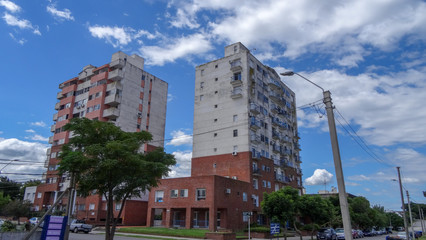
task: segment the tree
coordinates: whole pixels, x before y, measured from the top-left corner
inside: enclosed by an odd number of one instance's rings
[[[20,192],[20,188],[21,184],[9,179],[8,177],[0,177],[0,191],[4,193],[4,196],[10,196],[10,197],[12,200],[17,199],[21,199]]]
[[[266,216],[270,218],[273,222],[277,222],[281,223],[284,228],[284,236],[286,240],[287,238],[286,234],[287,228],[285,224],[288,220],[294,222],[297,210],[297,202],[299,197],[298,190],[287,186],[283,189],[281,189],[275,192],[269,193],[269,194],[265,192],[263,200],[261,204],[262,209]]]
[[[69,142],[62,147],[61,161],[59,169],[61,174],[68,172],[74,174],[80,194],[87,195],[94,190],[105,197],[107,204],[106,233],[105,240],[113,239],[118,219],[120,218],[123,208],[120,209],[117,218],[114,218],[113,211],[113,201],[120,202],[123,207],[127,199],[138,196],[144,191],[156,186],[158,181],[170,171],[170,167],[175,164],[175,160],[172,154],[166,154],[162,148],[158,148],[150,153],[141,153],[139,150],[143,144],[149,142],[152,138],[151,134],[145,131],[139,132],[124,132],[118,127],[111,123],[94,120],[76,118],[72,120],[63,128],[68,131],[72,131],[73,135]]]
[[[312,224],[311,233],[311,239],[313,239],[314,232],[317,230],[319,225],[323,225],[330,222],[331,217],[332,213],[332,207],[330,202],[326,199],[324,199],[317,195],[302,195],[297,203],[297,208],[301,217],[309,218]]]
[[[31,209],[32,203],[29,201],[24,201],[19,199],[15,199],[4,206],[3,211],[4,214],[8,216],[12,216],[16,219],[18,219],[18,226],[20,223],[19,218],[21,217],[28,216],[30,212],[30,207]]]

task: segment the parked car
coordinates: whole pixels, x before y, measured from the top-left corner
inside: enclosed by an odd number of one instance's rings
[[[33,217],[29,219],[30,224],[35,225],[39,222],[39,218],[35,217]]]
[[[345,239],[344,229],[342,228],[337,228],[335,229],[336,235],[338,240],[342,240]]]
[[[83,231],[85,233],[89,233],[92,229],[92,225],[88,224],[86,224],[84,220],[81,220],[73,219],[70,225],[70,231],[74,231],[72,232],[77,233],[80,231]]]
[[[337,238],[336,231],[332,228],[321,228],[317,233],[317,240],[337,240]]]
[[[364,238],[364,232],[361,230],[356,230],[358,233],[358,237],[360,238]]]

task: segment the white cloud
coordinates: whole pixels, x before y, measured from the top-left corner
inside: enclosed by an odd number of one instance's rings
[[[109,43],[116,47],[123,45],[127,45],[132,40],[130,32],[129,34],[129,29],[117,27],[101,26],[96,25],[94,26],[90,26],[89,29],[93,37],[98,37],[96,38],[104,39]]]
[[[0,130],[0,134],[3,134],[5,132],[1,131]]]
[[[74,17],[70,14],[72,14],[70,10],[65,8],[64,10],[59,10],[54,6],[56,5],[51,4],[46,7],[47,12],[49,13],[56,18],[60,20],[69,20],[74,21]]]
[[[9,11],[13,13],[18,12],[21,10],[21,7],[14,3],[14,2],[7,0],[0,0],[0,6],[3,6],[4,7]]]
[[[21,45],[23,45],[26,41],[24,38],[18,39],[11,33],[9,33],[9,35],[13,40]]]
[[[177,164],[173,167],[169,173],[169,177],[172,178],[181,177],[185,177],[190,176],[191,172],[191,164],[192,152],[188,151],[183,151],[185,152],[179,151],[177,151],[172,153],[175,157]]]
[[[371,180],[371,177],[367,177],[367,176],[360,174],[362,175],[349,176],[348,178],[349,180],[358,181],[367,181]]]
[[[10,179],[23,178],[32,179],[36,178],[40,179],[42,173],[46,170],[43,165],[46,158],[46,152],[48,145],[36,142],[32,142],[22,141],[15,138],[9,139],[0,139],[0,158],[5,159],[15,159],[19,160],[12,163],[18,163],[15,165],[10,165],[5,168],[3,172],[24,173],[37,174],[41,175],[36,177],[33,175],[7,175]]]
[[[36,141],[42,141],[46,142],[50,139],[49,138],[41,136],[41,135],[36,134],[30,137],[25,138],[28,139]]]
[[[172,140],[165,145],[169,145],[178,146],[183,145],[191,145],[192,143],[193,138],[192,135],[187,134],[181,130],[176,130],[178,131],[173,131],[171,132]]]
[[[333,178],[333,174],[324,169],[316,169],[313,175],[305,180],[305,184],[308,185],[322,185],[327,184],[331,182]]]
[[[36,132],[32,129],[27,129],[29,130],[25,130],[25,132],[31,133],[35,133]]]
[[[40,122],[31,122],[30,124],[33,126],[45,127],[46,125],[47,124],[42,121],[38,121]]]
[[[174,100],[175,98],[175,96],[169,93],[167,97],[167,102],[170,102]]]
[[[211,50],[212,46],[209,40],[205,34],[198,33],[192,35],[186,36],[179,38],[169,40],[165,43],[160,43],[161,46],[141,46],[140,51],[141,55],[146,58],[147,61],[146,64],[151,65],[159,65],[161,66],[168,62],[173,62],[179,58],[184,58],[193,55],[200,55],[205,53]]]
[[[38,30],[38,26],[33,26],[30,21],[29,21],[25,19],[19,19],[11,14],[5,13],[3,17],[3,18],[8,25],[17,27],[21,29],[28,29],[33,30],[33,33],[37,35],[41,35],[40,31]]]

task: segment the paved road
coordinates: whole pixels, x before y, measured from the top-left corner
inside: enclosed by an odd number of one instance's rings
[[[91,234],[77,233],[70,233],[70,240],[102,240],[106,239],[104,234],[89,233]],[[149,240],[162,238],[166,238],[167,237],[157,236],[151,236],[153,237],[148,236],[144,236],[136,234],[135,235],[131,234],[133,235],[123,236],[117,236],[117,235],[113,238],[116,240]],[[382,235],[381,236],[367,237],[356,240],[385,240],[386,236],[387,235]],[[289,240],[300,240],[300,238],[298,237],[290,237],[286,239]],[[306,236],[302,238],[304,239],[302,240],[311,240],[310,236]],[[190,239],[188,238],[169,238],[172,239]],[[316,240],[315,236],[313,240]],[[132,237],[136,235],[137,237]],[[280,238],[280,240],[284,239]],[[273,238],[276,239],[278,238]]]

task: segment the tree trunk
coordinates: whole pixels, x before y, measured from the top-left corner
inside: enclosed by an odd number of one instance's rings
[[[287,240],[287,231],[286,222],[284,222],[284,227],[283,225],[284,229],[284,240]]]
[[[112,228],[111,230],[111,234],[112,238],[111,238],[112,240],[115,234],[116,228],[116,227],[118,220],[121,216],[124,206],[129,194],[126,194],[121,203],[121,207],[117,217],[113,222]]]
[[[296,223],[294,220],[293,225],[295,230],[298,235],[299,235],[300,239],[301,240],[303,240],[303,237],[301,231],[297,229]]]
[[[111,236],[111,220],[113,219],[112,204],[113,202],[112,189],[110,189],[107,194],[109,195],[106,197],[107,203],[107,215],[105,229],[105,240],[113,240],[113,236]]]
[[[311,236],[311,240],[313,240],[313,236],[315,231],[315,225],[316,224],[312,223],[312,227]]]

